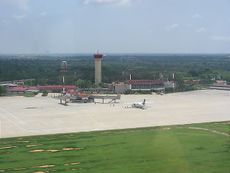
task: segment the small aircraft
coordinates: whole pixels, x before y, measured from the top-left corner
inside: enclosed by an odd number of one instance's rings
[[[139,102],[133,103],[131,107],[134,108],[144,109],[145,107],[145,100],[146,102],[145,98],[143,102]]]

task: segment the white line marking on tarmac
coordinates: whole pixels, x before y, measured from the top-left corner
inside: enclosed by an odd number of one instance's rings
[[[10,122],[18,128],[22,130],[26,131],[26,128],[22,127],[25,123],[14,115],[14,114],[10,112],[5,110],[2,108],[0,108],[0,117],[1,119],[5,119],[5,120]]]

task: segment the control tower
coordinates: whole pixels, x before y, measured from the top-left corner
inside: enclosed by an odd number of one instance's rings
[[[95,67],[95,84],[97,84],[101,83],[102,79],[101,65],[102,57],[103,59],[103,54],[96,53],[95,55],[94,53]]]

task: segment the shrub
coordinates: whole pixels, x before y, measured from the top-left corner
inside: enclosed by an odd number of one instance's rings
[[[48,95],[48,91],[43,91],[42,94],[42,96],[47,96]]]

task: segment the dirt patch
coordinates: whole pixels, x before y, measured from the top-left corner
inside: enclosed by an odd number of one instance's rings
[[[34,168],[48,168],[56,166],[54,165],[43,165],[39,166],[35,166]]]
[[[80,169],[72,168],[71,170],[73,171],[78,170]]]
[[[5,147],[1,147],[0,150],[10,149],[15,148],[17,147],[15,146],[7,146]]]
[[[48,152],[55,153],[53,152],[58,152],[61,150],[54,149],[50,149],[46,150],[42,149],[35,149],[37,150],[32,150],[29,152],[34,153],[44,152]],[[81,148],[66,148],[68,147],[64,148],[63,147],[62,151],[74,151],[75,149],[75,151],[83,149]]]
[[[81,150],[83,148],[64,148],[61,150],[66,151],[70,151],[77,150]]]
[[[0,172],[5,172],[5,170],[0,170]]]
[[[35,153],[40,152],[44,152],[46,150],[40,149],[36,150],[32,150],[29,152]]]
[[[61,150],[56,150],[52,149],[54,150],[46,150],[46,152],[57,152]]]
[[[61,150],[52,149],[46,150],[40,149],[36,149],[38,150],[32,150],[29,152],[33,153],[46,152],[57,152]]]
[[[16,141],[19,143],[29,143],[29,141]]]
[[[33,145],[26,145],[27,148],[36,147],[37,146],[41,146],[43,144],[35,144]]]
[[[66,166],[73,165],[77,165],[81,163],[79,162],[72,162],[74,163],[69,163],[63,164]]]

